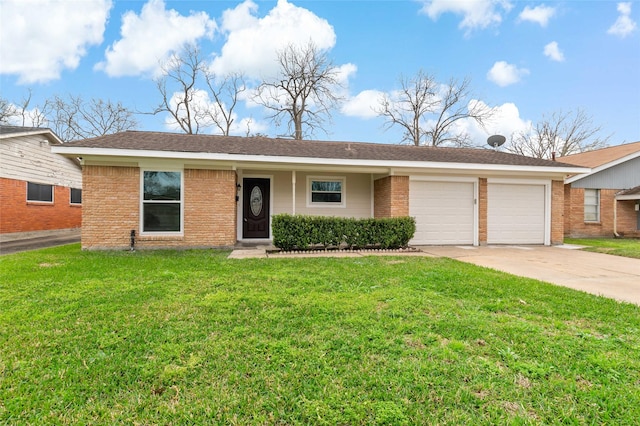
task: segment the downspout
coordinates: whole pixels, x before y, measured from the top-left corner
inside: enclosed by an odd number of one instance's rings
[[[620,238],[620,236],[617,232],[617,201],[614,195],[613,204],[614,202],[613,211],[614,215],[613,220],[613,233],[616,238]]]

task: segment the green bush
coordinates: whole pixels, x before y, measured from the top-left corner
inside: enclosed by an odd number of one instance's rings
[[[272,217],[273,242],[275,246],[284,250],[305,250],[316,247],[329,248],[370,248],[395,249],[407,246],[409,241],[415,233],[415,219],[410,217],[372,219],[339,218],[333,217],[280,214]]]

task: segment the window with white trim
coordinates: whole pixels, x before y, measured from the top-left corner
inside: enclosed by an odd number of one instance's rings
[[[182,173],[178,171],[144,171],[142,175],[142,191],[143,195],[142,204],[142,232],[148,232],[177,233],[182,231]]]
[[[330,178],[308,177],[308,204],[312,206],[321,206],[332,207],[330,206],[342,207],[345,205],[344,178]]]
[[[600,222],[600,189],[584,189],[584,222]]]
[[[53,203],[53,187],[52,185],[32,183],[33,182],[27,182],[27,201],[34,202],[40,202]]]
[[[82,190],[78,188],[70,188],[70,203],[73,204],[81,204],[82,202]]]

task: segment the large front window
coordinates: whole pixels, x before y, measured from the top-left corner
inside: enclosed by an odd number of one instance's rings
[[[599,216],[600,208],[600,191],[597,189],[584,189],[584,222],[599,222],[600,218]]]
[[[181,172],[149,171],[143,171],[143,198],[142,202],[143,216],[142,232],[181,232],[182,190],[182,183]]]

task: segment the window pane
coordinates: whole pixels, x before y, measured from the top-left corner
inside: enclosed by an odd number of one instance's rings
[[[27,200],[30,201],[53,202],[53,193],[51,185],[45,185],[28,182],[27,189]]]
[[[166,231],[180,231],[180,203],[144,203],[144,218],[143,231]]]
[[[181,186],[180,172],[166,172],[144,171],[144,200],[161,200],[180,201],[180,184]]]
[[[335,192],[341,192],[341,182],[337,181],[312,181],[312,186],[311,191]]]
[[[312,202],[335,203],[341,203],[341,194],[339,193],[312,193]]]
[[[599,221],[599,190],[595,189],[584,189],[584,221],[591,222],[595,222]]]
[[[82,190],[80,189],[75,188],[71,188],[71,196],[70,202],[73,204],[81,204],[82,200]]]

